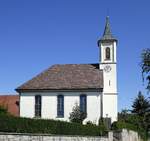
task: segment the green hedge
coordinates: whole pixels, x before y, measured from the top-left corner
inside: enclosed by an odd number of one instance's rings
[[[0,132],[6,132],[25,133],[33,133],[48,134],[67,135],[80,135],[97,136],[104,135],[108,132],[104,131],[105,129],[99,126],[93,125],[83,125],[75,123],[63,122],[64,121],[48,120],[36,119],[22,118],[10,116],[2,115],[0,117]]]

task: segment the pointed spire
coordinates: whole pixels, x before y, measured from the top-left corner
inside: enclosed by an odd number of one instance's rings
[[[103,35],[104,36],[108,35],[112,35],[110,26],[109,17],[108,15],[106,18],[106,22],[105,29]]]
[[[111,31],[110,23],[109,20],[109,16],[106,17],[106,22],[104,32],[102,37],[99,41],[98,39],[98,44],[101,42],[116,41],[117,43],[117,40],[113,35]]]

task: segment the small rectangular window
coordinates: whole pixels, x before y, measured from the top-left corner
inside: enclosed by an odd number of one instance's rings
[[[57,98],[57,117],[64,117],[64,96],[62,95],[58,95]]]
[[[87,99],[86,95],[80,95],[80,110],[85,113],[87,113]]]
[[[35,98],[35,117],[41,117],[41,96],[40,95],[36,95]]]

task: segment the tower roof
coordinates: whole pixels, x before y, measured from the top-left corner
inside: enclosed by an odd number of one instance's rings
[[[104,32],[102,38],[98,41],[98,43],[101,42],[116,41],[118,40],[113,36],[113,35],[111,31],[110,23],[109,20],[109,16],[106,17],[106,22]]]

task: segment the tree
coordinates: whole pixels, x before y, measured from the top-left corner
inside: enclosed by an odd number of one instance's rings
[[[77,102],[73,108],[72,112],[70,113],[70,117],[69,118],[71,122],[80,123],[84,122],[83,121],[86,117],[86,113],[82,112],[80,109],[79,104],[78,106]]]
[[[150,102],[143,96],[145,95],[141,95],[143,94],[139,91],[139,93],[137,97],[134,101],[132,106],[133,110],[132,108],[131,112],[140,116],[144,117],[146,113],[150,112]]]
[[[147,83],[147,87],[146,87],[150,92],[150,48],[146,48],[148,49],[144,49],[142,52],[141,56],[142,60],[141,61],[141,66],[142,70],[143,82],[146,78]]]
[[[139,126],[138,127],[145,130],[146,135],[147,137],[150,127],[150,103],[144,96],[140,91],[138,95],[138,96],[134,101],[132,106],[133,110],[132,108],[132,113],[137,114],[135,115],[139,116],[137,122],[135,123]]]

